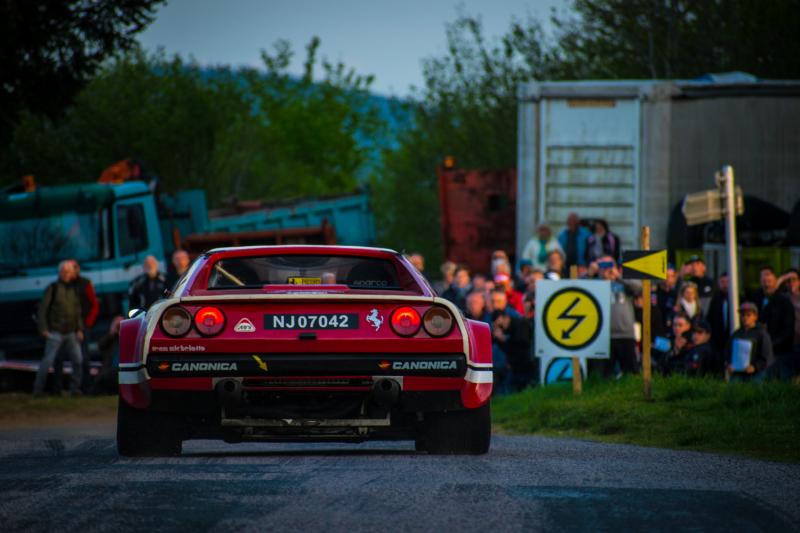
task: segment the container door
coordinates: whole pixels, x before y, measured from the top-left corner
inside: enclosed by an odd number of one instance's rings
[[[563,99],[542,99],[541,108],[541,129],[542,141],[539,154],[540,175],[539,210],[557,233],[563,227],[569,212],[576,212],[582,218],[603,218],[608,222],[611,230],[619,236],[625,249],[636,249],[639,221],[638,207],[640,104],[636,99]]]

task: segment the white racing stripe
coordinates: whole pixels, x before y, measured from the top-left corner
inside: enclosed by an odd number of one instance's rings
[[[128,370],[120,369],[118,375],[119,384],[128,385],[143,383],[149,379],[146,373],[144,368],[141,368],[137,370]]]
[[[493,372],[486,370],[475,370],[468,368],[464,379],[468,382],[482,384],[493,384]]]

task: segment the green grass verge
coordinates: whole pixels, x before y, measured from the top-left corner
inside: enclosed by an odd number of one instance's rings
[[[653,379],[653,401],[643,399],[641,378],[631,376],[618,381],[590,381],[584,384],[583,395],[574,396],[570,384],[532,388],[516,394],[494,398],[492,408],[493,422],[502,430],[512,433],[532,433],[670,448],[731,453],[766,459],[794,462],[800,462],[800,386],[784,383],[767,383],[759,385],[677,376]]]
[[[63,397],[51,396],[40,398],[33,398],[31,394],[19,393],[2,393],[0,397],[0,423],[20,422],[22,421],[34,423],[40,419],[46,419],[61,418],[71,420],[77,418],[90,418],[112,416],[116,416],[117,396],[101,396]]]

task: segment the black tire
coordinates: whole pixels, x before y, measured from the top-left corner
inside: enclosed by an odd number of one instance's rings
[[[142,457],[173,456],[180,455],[182,448],[182,441],[180,428],[176,426],[174,418],[166,414],[152,412],[131,407],[120,397],[118,401],[117,434],[117,449],[120,456],[131,457]]]
[[[478,455],[487,453],[490,447],[491,435],[491,414],[489,402],[485,405],[476,409],[427,414],[421,428],[421,432],[415,444],[416,450],[424,450],[432,454],[467,454]]]

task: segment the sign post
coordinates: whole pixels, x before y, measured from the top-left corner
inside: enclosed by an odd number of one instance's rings
[[[642,281],[643,308],[642,341],[642,360],[643,382],[643,392],[646,399],[652,399],[652,380],[651,355],[651,282],[648,278]],[[649,226],[643,226],[642,230],[641,239],[642,249],[646,251],[650,250],[650,230]]]
[[[739,302],[738,248],[736,232],[736,216],[744,214],[744,204],[742,188],[735,186],[733,167],[725,164],[720,171],[715,174],[718,189],[699,192],[686,195],[683,203],[682,212],[689,226],[696,225],[718,220],[725,219],[729,285],[728,293],[729,319],[731,331],[735,331],[739,326],[738,306]]]
[[[717,177],[725,203],[724,209],[725,219],[727,252],[728,258],[728,277],[729,281],[728,298],[729,323],[731,333],[739,328],[739,291],[738,250],[736,228],[736,216],[738,212],[736,204],[736,191],[732,166],[726,165]],[[738,196],[741,197],[741,191]]]
[[[573,394],[578,395],[582,394],[582,380],[580,360],[577,356],[573,356],[571,361],[572,363],[572,376]],[[577,265],[572,265],[570,268],[570,279],[577,279],[578,273]]]
[[[642,279],[643,314],[642,319],[642,359],[643,393],[648,400],[652,398],[651,332],[651,280],[662,280],[666,278],[667,262],[667,250],[650,251],[650,226],[643,226],[641,232],[641,242],[642,250],[623,252],[623,279]]]

